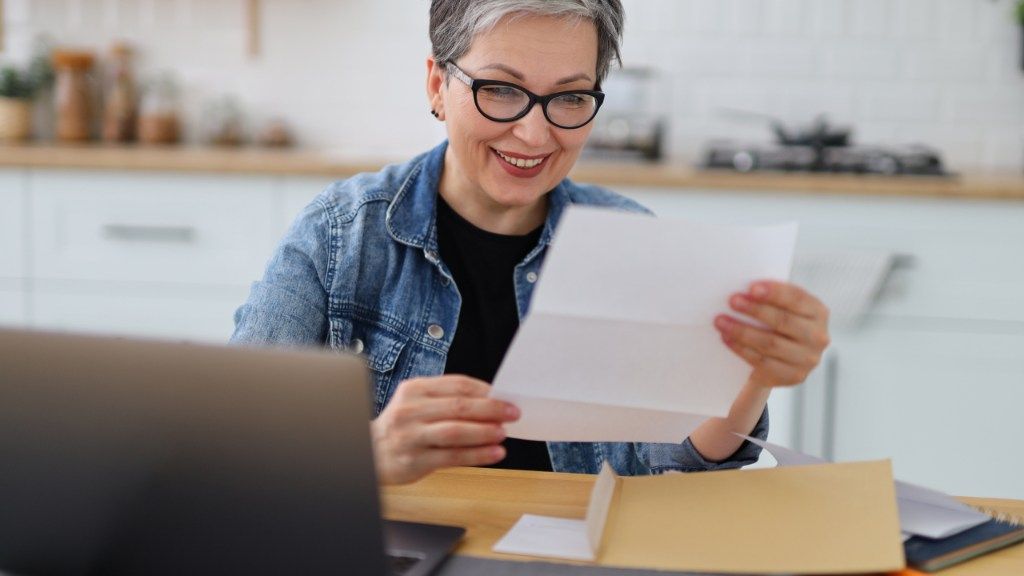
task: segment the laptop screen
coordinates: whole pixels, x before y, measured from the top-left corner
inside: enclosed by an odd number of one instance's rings
[[[261,350],[0,330],[0,510],[0,571],[21,574],[224,574],[228,573],[383,574],[380,511],[368,430],[369,406],[367,373],[358,359],[321,351]]]

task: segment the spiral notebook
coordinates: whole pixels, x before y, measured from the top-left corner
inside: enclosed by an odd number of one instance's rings
[[[1024,542],[1024,519],[997,512],[993,512],[992,519],[982,524],[945,538],[933,539],[920,536],[910,537],[904,544],[907,565],[921,571],[934,572],[999,549]]]

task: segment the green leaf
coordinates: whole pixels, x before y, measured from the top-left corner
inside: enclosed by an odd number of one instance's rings
[[[32,97],[34,93],[34,85],[27,76],[11,65],[0,68],[0,97],[23,99],[28,99]]]

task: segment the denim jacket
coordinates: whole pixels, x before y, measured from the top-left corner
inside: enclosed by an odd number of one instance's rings
[[[265,345],[313,345],[362,354],[372,374],[375,415],[382,410],[400,383],[408,378],[443,374],[448,350],[459,318],[460,295],[447,268],[439,256],[435,224],[435,205],[447,142],[405,164],[387,166],[378,173],[362,174],[332,184],[301,213],[277,248],[261,281],[254,282],[248,300],[235,313],[234,343]],[[761,449],[747,441],[726,462],[705,461],[688,439],[679,444],[548,442],[548,448],[554,471],[596,474],[604,459],[621,475],[661,473],[668,470],[695,471],[740,467],[755,462]],[[567,204],[576,203],[646,213],[641,205],[604,189],[576,184],[566,178],[548,194],[549,209],[539,243],[515,269],[514,280],[520,320],[528,314],[533,288],[559,218]],[[762,439],[767,436],[767,409],[751,434]]]

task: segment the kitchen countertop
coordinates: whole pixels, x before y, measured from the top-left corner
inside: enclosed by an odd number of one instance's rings
[[[1024,200],[1024,174],[968,174],[950,178],[919,176],[890,177],[874,175],[857,175],[770,173],[741,174],[725,171],[696,169],[688,165],[667,163],[649,164],[582,159],[570,175],[575,181],[610,186],[635,186],[686,189],[719,189],[889,196],[950,197],[954,198]],[[353,161],[310,150],[280,150],[249,148],[233,149],[223,148],[32,144],[28,145],[0,145],[0,168],[47,168],[161,171],[237,174],[332,176],[340,178],[361,172],[378,170],[386,161]]]

